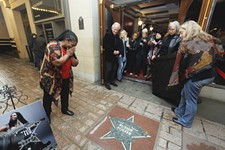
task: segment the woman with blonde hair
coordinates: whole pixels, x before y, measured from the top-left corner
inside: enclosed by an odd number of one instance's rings
[[[190,20],[181,25],[180,29],[180,33],[181,41],[179,49],[176,56],[176,60],[174,65],[172,74],[170,78],[169,85],[167,86],[172,86],[176,85],[180,82],[184,82],[184,86],[181,92],[181,99],[178,107],[176,108],[172,107],[171,109],[175,114],[177,116],[172,119],[175,123],[182,125],[183,127],[190,128],[191,126],[197,111],[197,100],[201,91],[202,87],[208,84],[213,81],[215,77],[215,73],[213,65],[214,61],[214,44],[212,36],[203,31],[201,27],[194,21]]]
[[[127,61],[127,57],[126,55],[127,51],[127,47],[129,44],[129,38],[127,36],[127,32],[125,30],[121,30],[120,34],[121,44],[120,42],[120,47],[121,47],[119,51],[118,62],[117,76],[117,80],[120,81],[122,81],[123,72],[126,66]]]

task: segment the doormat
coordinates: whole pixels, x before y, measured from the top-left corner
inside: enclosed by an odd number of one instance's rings
[[[224,150],[225,148],[221,147],[222,146],[217,145],[205,140],[198,138],[186,133],[184,133],[183,136],[183,150]]]
[[[155,140],[157,133],[159,125],[159,123],[155,121],[145,117],[137,114],[126,109],[118,106],[115,106],[111,111],[98,125],[87,134],[87,138],[88,138],[106,150],[134,150],[149,149],[149,150],[153,149]]]

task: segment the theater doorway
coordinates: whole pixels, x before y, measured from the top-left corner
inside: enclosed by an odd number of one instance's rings
[[[103,43],[102,39],[107,31],[111,30],[111,25],[115,22],[119,22],[124,30],[125,29],[128,33],[128,37],[130,38],[134,32],[141,33],[141,31],[145,26],[150,32],[148,33],[153,34],[153,30],[149,28],[154,28],[154,30],[159,30],[164,33],[166,33],[169,21],[173,20],[177,20],[179,12],[179,0],[173,0],[169,1],[159,0],[155,1],[143,0],[139,1],[133,0],[127,0],[123,1],[117,0],[103,0],[100,4],[100,19],[101,17],[100,23],[101,53],[101,72],[102,82],[103,84],[104,65],[104,61],[103,55],[104,57]],[[129,73],[124,73],[124,78],[135,81],[150,84],[151,81],[145,81],[143,68],[137,78],[133,72],[133,76]]]

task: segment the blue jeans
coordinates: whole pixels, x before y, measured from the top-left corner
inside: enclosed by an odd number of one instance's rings
[[[181,99],[179,105],[175,110],[175,113],[178,118],[178,122],[184,126],[185,127],[190,128],[191,126],[197,111],[197,100],[201,91],[202,87],[208,84],[214,80],[214,77],[194,82],[190,79],[184,84],[184,87],[181,93]]]
[[[122,75],[126,65],[126,61],[127,60],[123,59],[123,57],[118,57],[118,64],[117,77],[118,80],[122,80]]]

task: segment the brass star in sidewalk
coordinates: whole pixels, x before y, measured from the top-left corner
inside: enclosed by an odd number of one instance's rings
[[[139,126],[134,123],[134,116],[131,116],[131,117],[126,120],[126,119],[110,117],[109,118],[113,127],[112,128],[109,132],[102,136],[100,139],[115,139],[121,142],[124,148],[124,150],[131,150],[132,146],[132,144],[135,140],[137,138],[149,138],[150,136]]]

